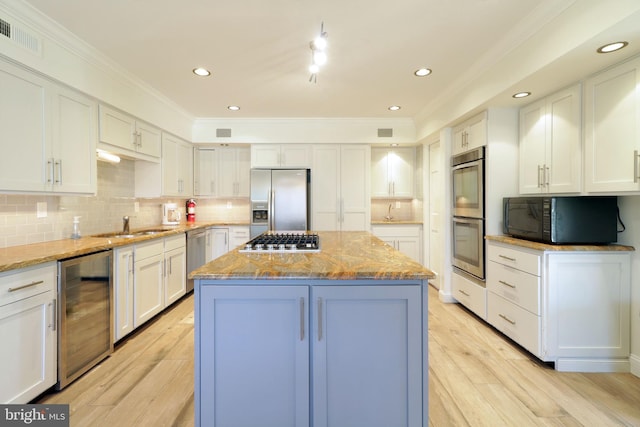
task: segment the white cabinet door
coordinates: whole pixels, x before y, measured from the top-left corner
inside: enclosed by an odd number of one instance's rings
[[[640,59],[635,59],[608,70],[587,80],[585,84],[585,192],[595,192],[640,191],[640,186],[638,156],[640,148]]]
[[[313,165],[311,174],[312,190],[312,226],[315,231],[331,231],[340,229],[340,200],[341,196],[340,177],[340,148],[336,145],[317,145],[313,147]]]
[[[217,196],[217,175],[219,166],[218,165],[218,150],[211,148],[196,148],[194,151],[194,194],[197,196],[209,196],[213,197]]]
[[[439,141],[429,145],[429,203],[428,207],[429,211],[428,238],[428,268],[435,273],[435,277],[429,280],[439,290],[442,285],[441,278],[443,273],[444,259],[443,252],[445,235],[444,234],[447,229],[443,225],[445,192],[443,182],[444,170],[449,170],[445,166],[440,142]]]
[[[311,150],[309,145],[301,144],[255,144],[251,146],[251,167],[256,168],[307,168],[311,167],[310,154]]]
[[[371,232],[386,243],[408,256],[417,262],[422,263],[422,225],[406,225],[408,224],[394,225],[390,224],[388,225],[376,225],[371,227]]]
[[[168,306],[179,299],[186,294],[186,249],[184,246],[179,248],[171,250],[165,253],[165,284],[164,288],[165,294],[165,305]]]
[[[206,258],[207,262],[211,261],[225,254],[229,251],[229,228],[224,228],[212,227],[207,230],[206,246],[207,250]]]
[[[99,136],[100,142],[108,144],[115,147],[119,147],[129,151],[135,152],[137,147],[136,123],[134,118],[124,113],[101,104],[99,107]]]
[[[487,144],[487,118],[486,111],[454,127],[453,132],[453,142],[452,153],[453,155],[474,149]]]
[[[413,198],[414,194],[415,148],[396,148],[392,150],[377,148],[371,148],[371,155],[372,162],[371,169],[372,182],[371,197]]]
[[[162,132],[159,128],[141,121],[136,121],[135,123],[137,140],[136,149],[137,152],[151,157],[160,158],[162,154],[161,148]]]
[[[50,103],[47,91],[49,86],[48,82],[26,71],[0,61],[0,129],[0,142],[5,152],[0,158],[0,189],[10,191],[44,191],[50,176],[47,166],[50,157],[48,151],[49,143],[48,139],[50,118],[48,113],[50,108]]]
[[[96,102],[74,91],[56,87],[53,96],[53,104],[52,125],[53,131],[51,156],[54,162],[54,176],[52,190],[56,192],[94,194],[97,190],[97,161],[96,156],[97,134],[97,106]]]
[[[200,308],[196,308],[196,316],[200,316],[197,323],[201,325],[198,338],[200,344],[196,364],[199,368],[199,405],[196,409],[196,425],[251,427],[256,426],[289,426],[302,427],[309,426],[309,345],[310,333],[308,321],[308,286],[205,286],[201,288]]]
[[[219,197],[248,197],[250,190],[250,163],[251,157],[250,148],[240,147],[242,148],[224,148],[219,150],[219,169],[218,180],[219,184],[218,191]]]
[[[229,250],[232,250],[238,247],[243,245],[250,240],[250,228],[245,226],[234,226],[229,229]]]
[[[371,150],[371,176],[372,180],[371,191],[371,197],[386,197],[390,196],[389,185],[388,155],[389,151],[387,149],[373,148]]]
[[[422,425],[422,363],[421,356],[422,338],[421,321],[422,315],[420,286],[313,286],[312,291],[312,330],[313,426],[318,427],[340,426],[385,427],[396,425],[411,426]]]
[[[0,376],[2,383],[0,390],[0,403],[24,404],[33,399],[56,383],[57,375],[56,265],[52,263],[47,265],[0,273],[0,335],[2,339],[3,350],[0,354]]]
[[[114,249],[114,263],[113,267],[114,271],[113,276],[115,280],[114,287],[114,298],[115,306],[114,313],[115,317],[114,338],[116,342],[134,330],[134,325],[134,246],[127,246]]]
[[[193,164],[192,157],[193,153],[191,145],[185,141],[166,133],[162,133],[162,176],[163,182],[162,191],[162,195],[167,196],[175,196],[190,197],[193,193]]]
[[[255,144],[251,146],[251,167],[256,168],[263,168],[280,167],[280,144]]]
[[[520,143],[519,147],[520,163],[520,194],[551,193],[563,193],[580,192],[581,188],[582,153],[580,132],[581,124],[581,85],[574,85],[522,109],[520,113]]]
[[[345,145],[340,147],[340,172],[341,214],[340,229],[343,231],[364,231],[369,229],[370,219],[370,175],[371,157],[369,145]]]
[[[135,283],[134,298],[134,328],[136,328],[163,310],[165,306],[164,299],[164,245],[162,240],[157,241],[155,240],[147,243],[136,244],[135,248],[136,252],[136,257],[134,265],[134,279]]]

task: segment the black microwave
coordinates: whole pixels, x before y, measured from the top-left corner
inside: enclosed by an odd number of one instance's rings
[[[509,197],[503,199],[504,214],[503,233],[519,238],[553,244],[605,244],[617,242],[618,210],[616,196],[556,196],[554,197]]]

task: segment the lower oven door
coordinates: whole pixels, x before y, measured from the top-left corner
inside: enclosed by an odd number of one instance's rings
[[[452,261],[453,266],[468,274],[470,274],[481,280],[485,279],[484,233],[484,219],[453,217],[453,224]]]

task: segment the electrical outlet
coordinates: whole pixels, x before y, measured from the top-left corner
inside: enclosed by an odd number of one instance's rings
[[[401,207],[401,203],[398,201],[395,202],[395,207],[396,209],[400,209]]]
[[[136,212],[136,213],[140,211],[140,209],[139,202],[135,201],[137,202],[134,202],[134,212]]]
[[[231,201],[227,201],[227,209],[231,209],[232,207],[232,203]]]
[[[37,218],[46,218],[48,214],[47,213],[47,203],[45,202],[37,202]]]

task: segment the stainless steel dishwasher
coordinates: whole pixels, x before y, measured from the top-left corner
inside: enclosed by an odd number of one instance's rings
[[[108,250],[64,260],[58,262],[58,297],[59,301],[58,312],[59,325],[58,332],[58,381],[55,388],[60,390],[90,369],[103,359],[113,352],[113,316],[112,251]]]
[[[206,260],[206,230],[202,229],[187,232],[186,247],[187,245],[186,253],[187,261],[187,276],[194,270],[205,264]],[[194,287],[194,281],[187,278],[187,292],[191,291]]]

